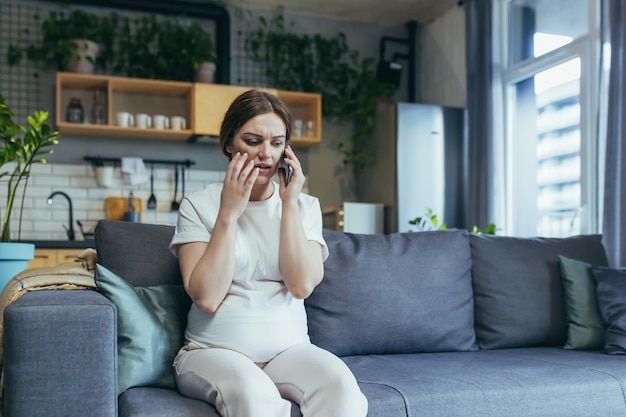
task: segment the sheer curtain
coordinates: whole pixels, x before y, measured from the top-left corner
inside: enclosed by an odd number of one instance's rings
[[[600,115],[600,122],[606,124],[603,129],[606,133],[606,152],[604,180],[603,240],[612,266],[626,266],[626,119],[626,79],[626,56],[625,52],[626,44],[626,0],[602,0],[602,30],[603,44],[610,43],[610,68],[608,78],[608,87],[602,90],[603,94],[602,100],[606,100],[605,112]]]

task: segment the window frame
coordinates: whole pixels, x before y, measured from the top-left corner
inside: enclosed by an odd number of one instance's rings
[[[521,230],[516,215],[514,184],[513,143],[513,131],[515,112],[515,85],[543,71],[573,59],[580,58],[581,65],[580,88],[580,141],[581,171],[580,184],[581,188],[580,205],[582,210],[579,214],[581,223],[580,233],[598,233],[601,223],[598,216],[601,212],[599,163],[599,155],[598,122],[597,117],[598,111],[600,30],[599,26],[600,0],[588,0],[588,21],[589,33],[565,45],[537,57],[528,58],[509,66],[508,47],[508,5],[511,0],[498,0],[497,21],[495,25],[499,30],[494,31],[496,48],[501,58],[497,64],[499,72],[495,87],[499,92],[502,105],[502,118],[501,135],[495,135],[496,140],[501,137],[500,143],[495,144],[496,153],[494,158],[501,158],[502,164],[493,164],[501,171],[495,174],[502,174],[504,198],[495,205],[501,207],[500,215],[504,217],[501,222],[504,234],[515,235],[537,235],[537,230]]]

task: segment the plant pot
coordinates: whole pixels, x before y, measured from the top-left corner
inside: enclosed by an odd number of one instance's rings
[[[214,83],[214,76],[216,68],[215,63],[211,62],[204,62],[197,69],[195,78],[196,82],[209,83]]]
[[[93,41],[82,39],[73,39],[69,41],[76,43],[78,47],[71,51],[71,56],[66,67],[66,71],[89,74],[93,74],[96,66],[94,65],[99,49],[99,45]]]
[[[2,291],[8,282],[17,274],[27,269],[28,262],[34,258],[35,245],[30,243],[1,242],[0,245],[0,291]]]

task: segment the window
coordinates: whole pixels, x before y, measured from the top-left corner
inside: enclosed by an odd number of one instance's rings
[[[504,65],[501,73],[505,128],[500,148],[505,150],[504,160],[505,198],[501,203],[505,208],[505,230],[508,235],[561,237],[597,231],[596,165],[595,160],[597,137],[595,126],[597,78],[599,35],[599,0],[501,0],[500,43]]]

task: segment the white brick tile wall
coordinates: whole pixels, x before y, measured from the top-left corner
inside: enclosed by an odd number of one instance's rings
[[[72,200],[74,221],[80,220],[86,232],[91,232],[99,219],[105,218],[105,199],[110,196],[127,197],[132,190],[135,197],[142,199],[143,209],[142,222],[149,223],[175,225],[177,213],[170,210],[174,186],[174,167],[154,166],[154,190],[157,201],[157,210],[147,210],[146,206],[150,193],[149,182],[140,186],[132,186],[124,184],[119,167],[115,168],[113,186],[109,188],[98,188],[94,170],[88,165],[50,164],[34,164],[23,201],[23,207],[20,239],[25,240],[62,240],[67,238],[64,226],[68,225],[68,202],[63,196],[55,196],[51,204],[47,204],[47,197],[54,191],[62,191],[69,195]],[[224,177],[224,172],[192,169],[185,169],[185,190],[187,194],[201,189],[216,181],[221,181]],[[22,191],[13,208],[11,238],[18,239],[18,222],[22,200]],[[6,183],[0,183],[0,214],[3,213],[7,194]],[[74,223],[76,239],[82,239],[78,226]],[[179,181],[177,201],[182,198],[182,187]]]

